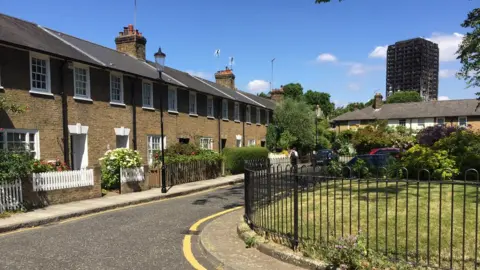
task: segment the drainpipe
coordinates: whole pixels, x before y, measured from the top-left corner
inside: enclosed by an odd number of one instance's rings
[[[245,113],[246,115],[246,109],[247,105],[245,103],[244,110],[244,118],[242,122],[242,146],[244,147],[246,146],[245,141],[245,124],[246,118]]]
[[[217,108],[218,112],[217,114],[218,122],[218,145],[219,153],[223,152],[222,151],[221,131],[221,123],[222,119],[221,115],[223,108],[221,108],[222,103],[222,99],[218,99],[218,104]]]
[[[133,149],[136,150],[137,150],[137,128],[136,117],[137,119],[136,109],[135,90],[135,82],[137,78],[138,80],[138,76],[136,76],[134,81],[134,79],[131,80],[131,89],[132,109],[132,119],[133,139],[132,138],[133,145]],[[153,88],[153,83],[152,86]]]
[[[62,118],[63,140],[63,148],[64,162],[71,168],[72,168],[72,164],[70,163],[69,144],[68,118],[68,108],[67,97],[68,97],[65,85],[65,78],[64,80],[65,74],[64,69],[67,64],[68,67],[68,61],[65,59],[62,64],[60,68],[60,81],[62,88],[61,98],[62,100]]]

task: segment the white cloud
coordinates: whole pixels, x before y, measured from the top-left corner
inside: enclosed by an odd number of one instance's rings
[[[464,35],[459,33],[447,34],[437,33],[433,33],[431,37],[426,39],[438,44],[439,47],[440,61],[443,62],[455,61],[457,56],[456,52],[464,36]]]
[[[439,101],[443,100],[447,100],[451,99],[447,96],[439,96],[438,99]]]
[[[358,91],[360,89],[360,85],[356,83],[349,83],[347,86],[349,90],[356,91]]]
[[[455,70],[443,69],[439,71],[439,77],[442,78],[447,78],[455,76],[456,72]]]
[[[378,46],[369,54],[369,58],[386,58],[387,51],[388,45],[384,45],[386,46]]]
[[[322,53],[324,54],[320,54],[317,58],[317,61],[320,62],[336,62],[337,60],[337,59],[334,55],[327,53]]]
[[[269,88],[269,82],[262,80],[253,80],[248,83],[247,88],[250,91],[256,93],[268,90]]]
[[[187,70],[186,72],[193,76],[194,76],[209,80],[213,78],[213,75],[211,73],[199,71]]]
[[[351,63],[347,65],[351,66],[348,72],[349,75],[361,75],[366,73],[367,71],[367,69],[365,65],[360,63]]]

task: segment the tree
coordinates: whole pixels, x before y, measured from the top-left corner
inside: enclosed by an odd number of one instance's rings
[[[299,83],[290,83],[288,84],[283,86],[284,96],[284,98],[289,98],[297,100],[301,99],[303,95],[303,88],[301,84]]]
[[[330,100],[330,94],[322,92],[317,92],[312,90],[308,90],[304,95],[305,101],[312,108],[315,110],[317,104],[321,106],[320,107],[325,116],[330,116],[334,109],[334,105]]]
[[[480,8],[475,8],[467,15],[467,19],[461,24],[462,27],[467,28],[472,28],[473,30],[465,35],[458,49],[457,54],[460,55],[456,58],[461,60],[460,61],[463,66],[457,74],[457,77],[466,81],[467,83],[467,87],[480,87],[480,17]]]
[[[278,148],[292,147],[294,146],[306,151],[312,150],[314,145],[315,135],[315,118],[313,110],[302,100],[296,100],[289,98],[287,98],[275,108],[274,112],[273,123],[267,129],[267,133],[266,137],[267,141],[267,147],[271,150]]]
[[[419,102],[423,101],[423,100],[419,93],[415,91],[400,91],[394,93],[387,98],[386,103],[402,103],[415,102]]]
[[[269,96],[263,92],[261,92],[256,95],[263,98],[269,98]]]

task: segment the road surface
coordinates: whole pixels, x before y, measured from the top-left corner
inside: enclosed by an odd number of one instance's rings
[[[198,220],[217,212],[243,204],[243,186],[234,186],[226,188],[209,191],[199,194],[176,198],[103,213],[71,220],[61,223],[53,224],[35,229],[0,235],[0,269],[103,269],[167,269],[180,270],[192,268],[183,255],[182,246],[182,241],[190,226]]]

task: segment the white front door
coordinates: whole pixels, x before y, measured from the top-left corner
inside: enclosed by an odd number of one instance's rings
[[[87,135],[85,134],[74,134],[76,135],[72,135],[72,142],[73,164],[73,169],[76,170],[83,169],[87,167],[88,165],[88,152]]]

